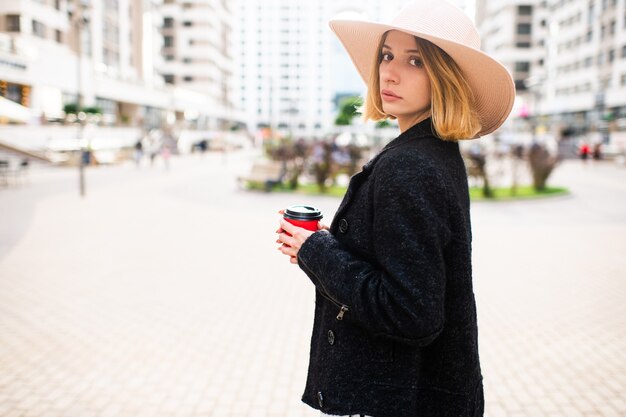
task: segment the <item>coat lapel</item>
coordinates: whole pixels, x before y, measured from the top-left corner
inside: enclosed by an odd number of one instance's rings
[[[331,224],[330,230],[333,235],[336,231],[337,223],[348,206],[358,189],[374,168],[376,161],[386,152],[391,149],[401,145],[413,139],[430,135],[434,135],[430,117],[407,130],[387,144],[380,152],[363,166],[361,171],[353,175],[350,180],[346,193],[336,212],[335,216]]]

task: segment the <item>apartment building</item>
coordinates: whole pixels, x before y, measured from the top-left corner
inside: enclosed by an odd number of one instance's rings
[[[161,32],[163,36],[163,45],[161,53],[163,62],[159,69],[165,83],[201,93],[207,96],[212,115],[207,122],[210,127],[223,128],[231,125],[236,117],[233,94],[233,82],[234,64],[233,42],[234,12],[238,4],[238,0],[165,0],[160,10],[161,16]]]
[[[534,126],[542,124],[551,129],[556,135],[597,133],[608,143],[610,136],[621,137],[626,130],[626,2],[621,0],[558,0],[536,1],[479,0],[477,4],[477,18],[483,39],[483,48],[507,65],[514,77],[518,93],[518,97],[512,118],[534,120]]]
[[[33,115],[31,123],[51,121],[61,117],[64,105],[80,103],[84,106],[97,106],[103,111],[102,124],[140,126],[147,128],[158,127],[177,122],[195,124],[202,119],[206,124],[224,117],[224,111],[216,107],[208,94],[178,86],[166,85],[160,72],[163,37],[160,26],[163,20],[160,14],[161,0],[17,0],[0,2],[0,95],[28,108]]]
[[[548,12],[545,6],[545,1],[535,0],[478,0],[476,4],[476,21],[482,40],[482,49],[505,65],[513,76],[518,96],[512,116],[516,117],[534,114],[538,105],[532,83],[529,80],[531,76],[544,73],[546,64],[546,41],[548,30]]]
[[[549,13],[550,35],[548,39],[548,55],[546,72],[538,75],[540,81],[541,112],[575,133],[598,130],[606,133],[610,131],[626,131],[626,2],[622,0],[551,0],[546,3]]]

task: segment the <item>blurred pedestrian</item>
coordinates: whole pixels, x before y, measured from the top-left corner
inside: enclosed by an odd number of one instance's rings
[[[585,142],[583,142],[579,150],[579,154],[581,158],[581,160],[586,161],[588,158],[590,153],[590,149],[589,145]]]
[[[397,119],[401,133],[353,177],[330,227],[320,224],[316,233],[281,220],[278,235],[279,250],[306,273],[315,286],[317,295],[307,382],[302,401],[326,414],[384,417],[482,417],[484,405],[481,367],[479,362],[476,311],[471,272],[471,231],[467,179],[458,141],[483,136],[496,130],[509,115],[515,96],[514,82],[504,66],[480,51],[478,31],[461,10],[444,0],[424,0],[408,4],[390,25],[358,20],[331,20],[330,25],[344,45],[368,87],[364,116],[371,120]]]
[[[600,160],[602,159],[602,155],[601,151],[602,143],[597,143],[595,144],[594,144],[592,156],[594,160]]]
[[[138,167],[140,166],[141,160],[143,157],[143,147],[142,140],[140,139],[135,143],[134,147],[135,151],[134,152],[134,157],[137,168]]]

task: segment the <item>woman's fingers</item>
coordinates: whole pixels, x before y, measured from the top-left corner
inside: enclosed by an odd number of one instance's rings
[[[285,233],[281,233],[278,237],[277,243],[283,243],[289,246],[294,247],[299,247],[298,241],[293,237]]]
[[[313,232],[304,229],[296,226],[288,222],[282,217],[280,221],[280,226],[276,231],[278,238],[275,242],[281,245],[277,249],[282,253],[290,257],[290,263],[294,264],[298,264],[297,255],[302,244]],[[328,229],[324,225],[318,224],[319,231],[324,228]],[[284,210],[279,210],[279,214],[284,214]]]
[[[289,256],[292,257],[296,257],[299,249],[291,247],[287,245],[284,244],[280,246],[278,248],[279,252],[280,251],[284,254]]]
[[[281,219],[280,222],[280,226],[282,230],[292,235],[296,233],[298,229],[302,229],[298,227],[297,227],[283,219]]]

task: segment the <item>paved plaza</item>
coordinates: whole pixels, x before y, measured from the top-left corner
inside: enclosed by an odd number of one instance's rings
[[[336,198],[238,191],[235,178],[248,172],[252,161],[250,150],[226,154],[189,155],[172,159],[169,170],[160,164],[138,168],[131,164],[87,169],[87,197],[78,197],[78,169],[35,167],[22,185],[0,188],[0,417],[283,417],[320,415],[300,402],[305,380],[314,305],[314,288],[304,274],[276,250],[277,209],[299,202],[320,206],[329,222],[340,201]],[[474,275],[479,321],[479,338],[488,417],[626,417],[626,168],[614,164],[567,161],[557,168],[549,183],[570,187],[572,195],[539,201],[472,204]]]

